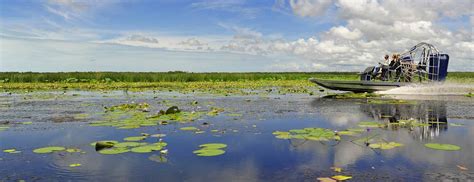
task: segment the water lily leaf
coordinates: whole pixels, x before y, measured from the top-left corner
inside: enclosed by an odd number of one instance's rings
[[[368,146],[375,149],[379,149],[386,150],[391,149],[402,146],[404,145],[399,143],[393,142],[381,142],[379,143],[373,143]]]
[[[199,147],[203,148],[212,149],[210,148],[214,149],[218,149],[225,148],[228,146],[226,144],[220,143],[209,143],[205,144],[199,145]]]
[[[114,147],[122,148],[125,147],[135,147],[143,145],[145,145],[148,143],[132,142],[122,142],[115,144]]]
[[[181,128],[180,129],[180,130],[187,131],[194,131],[199,129],[195,127],[183,127]]]
[[[82,165],[78,163],[72,163],[74,164],[70,164],[69,167],[78,167]]]
[[[165,137],[166,137],[166,134],[154,134],[149,136],[154,137],[160,138]]]
[[[302,134],[308,133],[307,132],[309,131],[302,129],[293,129],[288,131],[291,133]]]
[[[209,116],[217,116],[219,113],[224,111],[224,110],[223,108],[219,108],[213,107],[212,106],[211,111],[210,111],[206,114]]]
[[[337,182],[337,180],[327,177],[320,177],[316,179],[319,181],[322,182]]]
[[[347,130],[349,131],[361,133],[361,132],[365,132],[367,130],[363,128],[348,128]]]
[[[338,167],[331,167],[331,169],[332,169],[336,172],[342,172],[342,168]]]
[[[336,176],[332,176],[332,178],[338,180],[338,181],[342,181],[347,180],[353,178],[351,176],[337,175]]]
[[[117,128],[119,129],[133,129],[140,128],[140,125],[126,125],[128,126],[123,126]]]
[[[358,125],[360,127],[382,127],[383,125],[383,124],[376,122],[359,122]]]
[[[198,149],[200,150],[196,150],[192,152],[198,156],[216,156],[221,155],[225,153],[225,151],[220,149]]]
[[[337,133],[340,135],[345,135],[352,136],[357,134],[357,132],[351,131],[338,131]]]
[[[437,150],[453,151],[460,150],[461,148],[461,147],[456,145],[450,144],[434,143],[426,143],[424,146],[428,148],[429,148]]]
[[[140,153],[148,153],[154,151],[158,151],[162,149],[162,146],[160,145],[154,144],[150,144],[152,145],[147,145],[136,147],[131,149],[131,152]]]
[[[127,148],[123,148],[113,147],[114,148],[109,148],[98,151],[99,153],[109,155],[118,154],[125,153],[130,151],[131,150]]]
[[[11,149],[7,149],[3,150],[3,152],[8,153],[14,154],[17,153],[21,153],[21,151],[17,151],[17,150],[13,148]]]
[[[129,141],[139,141],[143,140],[147,138],[146,136],[136,136],[132,137],[127,137],[122,140]]]
[[[35,153],[43,154],[47,153],[51,153],[57,151],[62,151],[66,149],[66,148],[58,146],[49,146],[51,147],[47,147],[39,148],[32,151]]]

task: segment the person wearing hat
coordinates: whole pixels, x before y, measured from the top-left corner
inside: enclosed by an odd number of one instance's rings
[[[381,80],[383,81],[387,81],[388,79],[388,75],[387,75],[389,67],[390,62],[389,57],[389,55],[385,55],[384,60],[383,62],[379,62],[380,66],[382,69]]]

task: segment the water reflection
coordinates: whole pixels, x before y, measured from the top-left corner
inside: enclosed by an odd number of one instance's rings
[[[361,111],[375,120],[389,123],[388,128],[392,130],[398,130],[402,128],[407,128],[415,139],[422,140],[430,140],[439,136],[443,132],[448,131],[448,121],[446,115],[446,102],[422,102],[415,104],[361,104],[360,107]],[[406,125],[398,124],[407,120],[414,120],[418,122],[420,126]]]

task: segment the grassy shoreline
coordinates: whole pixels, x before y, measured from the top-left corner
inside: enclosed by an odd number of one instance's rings
[[[27,72],[23,73],[11,72],[0,72],[0,89],[5,90],[67,90],[71,89],[86,90],[159,90],[163,91],[174,90],[179,90],[185,92],[213,92],[213,90],[235,92],[242,89],[255,90],[264,90],[278,87],[286,90],[285,92],[308,93],[319,89],[315,85],[306,79],[313,77],[325,79],[344,80],[358,80],[358,73],[344,72],[293,73],[191,73],[179,72],[157,73],[108,72],[81,72],[59,73],[35,73]],[[471,84],[474,83],[474,72],[450,72],[446,82],[451,83]]]

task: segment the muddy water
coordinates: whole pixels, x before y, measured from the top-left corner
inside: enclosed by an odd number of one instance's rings
[[[216,97],[204,95],[184,95],[146,92],[142,93],[112,92],[105,93],[93,92],[37,92],[22,94],[12,94],[2,93],[0,97],[0,124],[9,128],[0,132],[0,150],[15,148],[22,153],[13,154],[0,152],[0,181],[140,181],[314,181],[319,177],[330,177],[338,174],[352,176],[352,181],[440,181],[444,180],[465,181],[474,180],[474,100],[466,97],[413,97],[395,96],[399,99],[410,99],[410,104],[370,104],[366,100],[350,99],[340,100],[298,95],[274,96],[244,96]],[[225,108],[225,111],[216,116],[203,116],[196,121],[185,123],[171,122],[167,125],[150,126],[133,129],[121,129],[105,126],[89,126],[90,122],[102,120],[104,107],[131,102],[146,102],[151,104],[150,114],[174,104],[184,111],[209,111],[211,107]],[[313,141],[276,139],[272,132],[278,130],[284,131],[308,127],[319,127],[340,130],[358,127],[357,123],[363,121],[377,121],[381,123],[388,123],[410,118],[433,123],[428,126],[408,128],[391,126],[384,128],[372,128],[357,136],[343,136],[341,141]],[[97,152],[89,143],[100,140],[121,140],[125,137],[137,136],[142,133],[167,135],[162,139],[168,143],[166,155],[155,152],[142,154],[129,152],[115,155],[104,155]],[[375,150],[351,141],[368,135],[374,135],[384,140],[402,143],[403,147],[387,150]],[[225,154],[213,157],[199,157],[192,153],[201,144],[215,142],[228,144]],[[38,154],[31,152],[36,148],[52,145],[80,148],[84,153],[57,152],[49,154]],[[430,142],[455,144],[463,148],[458,151],[441,151],[425,148],[424,144]],[[178,130],[185,126],[195,126],[206,132],[201,134]],[[332,170],[333,165],[344,170],[339,173]],[[81,163],[80,167],[69,167],[75,163]],[[457,165],[468,168],[468,171],[459,169]],[[146,142],[154,142],[155,138],[148,138]],[[189,104],[193,101],[198,101],[197,105]],[[209,132],[216,128],[218,133]],[[32,121],[27,125],[20,123]]]

